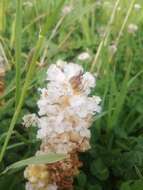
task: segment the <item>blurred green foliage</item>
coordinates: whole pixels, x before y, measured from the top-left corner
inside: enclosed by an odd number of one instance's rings
[[[104,46],[95,67],[94,73],[98,73],[96,90],[92,93],[102,96],[102,113],[96,117],[91,129],[92,134],[91,143],[91,149],[86,153],[79,155],[83,163],[80,174],[75,179],[75,190],[143,190],[143,60],[142,56],[143,52],[143,4],[142,0],[135,2],[141,4],[141,10],[137,10],[133,9],[120,40],[116,53],[110,62],[111,53],[108,47],[115,42],[131,1],[127,0],[121,0],[116,15],[114,19],[106,46]],[[23,115],[27,113],[36,112],[37,110],[36,102],[39,96],[37,89],[45,85],[45,74],[48,65],[55,62],[59,58],[72,61],[77,61],[76,58],[81,51],[88,51],[94,57],[97,51],[99,44],[103,38],[103,31],[105,30],[111,14],[115,1],[91,0],[71,1],[67,0],[65,4],[73,3],[74,8],[72,12],[64,17],[55,33],[53,32],[56,26],[55,22],[47,33],[45,41],[41,49],[40,56],[37,61],[37,66],[34,77],[32,78],[23,108],[20,114],[13,132],[3,160],[0,165],[0,171],[2,171],[10,164],[16,161],[32,156],[39,147],[39,142],[35,141],[35,129],[24,129],[21,123]],[[16,0],[6,1],[7,5],[5,5],[3,14],[5,14],[4,19],[5,26],[3,30],[0,34],[0,40],[10,67],[6,76],[6,87],[4,96],[0,98],[5,100],[4,106],[0,108],[0,150],[3,144],[13,115],[15,110],[15,102],[14,98],[15,94],[15,38],[14,34],[16,7]],[[56,0],[46,1],[48,0],[23,0],[22,11],[23,18],[22,27],[22,66],[21,70],[22,74],[21,84],[23,85],[30,63],[39,34],[40,29],[55,9],[57,2]],[[15,190],[24,189],[24,185],[23,170],[18,170],[10,173],[5,176],[0,176],[0,189]],[[128,34],[128,26],[131,22],[138,26],[138,31],[134,34]],[[92,61],[90,62],[79,62],[86,70],[90,70]],[[62,17],[60,13],[56,23],[58,23]],[[45,65],[40,67],[40,63]]]

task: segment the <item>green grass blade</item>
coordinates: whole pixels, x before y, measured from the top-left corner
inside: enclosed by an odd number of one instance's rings
[[[21,66],[21,45],[22,41],[21,43],[22,26],[22,2],[21,0],[17,0],[16,16],[15,34],[15,48],[16,52],[15,56],[16,60],[16,97],[15,95],[16,101],[15,101],[16,103],[16,107],[19,101],[20,95],[21,76],[21,68],[20,70]]]
[[[122,109],[127,95],[128,89],[129,91],[128,84],[129,79],[132,66],[132,61],[128,66],[127,71],[125,75],[124,80],[123,80],[120,92],[117,92],[116,97],[116,105],[115,110],[112,116],[112,125],[110,125],[111,128],[115,127],[116,124]]]
[[[26,79],[22,90],[21,95],[19,102],[12,119],[10,125],[6,138],[1,150],[0,155],[0,162],[1,162],[3,158],[9,141],[15,125],[22,107],[29,85],[35,71],[36,66],[36,62],[38,58],[43,45],[45,41],[45,37],[47,32],[53,25],[57,19],[58,16],[60,12],[61,8],[64,3],[64,1],[60,1],[59,5],[57,7],[51,16],[49,20],[48,18],[48,22],[46,22],[39,36],[39,38],[37,44],[35,48],[35,51],[33,56],[32,59],[28,72],[26,76]]]
[[[100,43],[97,50],[95,57],[92,64],[91,65],[90,71],[93,72],[94,70],[94,68],[100,56],[103,49],[103,46],[107,45],[107,41],[112,28],[112,25],[114,21],[117,9],[120,2],[120,0],[117,0],[115,4],[109,20],[109,21],[107,25],[103,39]]]
[[[121,36],[122,38],[123,32],[129,19],[130,15],[132,11],[136,0],[132,0],[129,6],[127,13],[123,22],[120,30],[117,38],[115,43],[116,45],[116,47],[119,43]]]
[[[3,174],[7,173],[10,170],[19,168],[32,164],[36,164],[34,165],[41,164],[49,164],[54,163],[58,161],[60,161],[66,158],[66,156],[62,154],[58,154],[50,153],[52,154],[47,154],[35,156],[29,158],[24,160],[19,161],[7,167],[2,173]]]
[[[7,3],[6,0],[1,0],[0,3],[0,32],[4,32],[5,28],[5,20],[6,16],[5,18],[6,3]]]

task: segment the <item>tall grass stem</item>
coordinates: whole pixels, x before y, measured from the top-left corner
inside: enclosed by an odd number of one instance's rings
[[[107,25],[107,27],[105,31],[103,39],[100,43],[97,50],[95,57],[91,66],[90,71],[93,72],[96,64],[103,48],[104,47],[102,46],[107,44],[108,37],[110,33],[112,24],[114,22],[115,16],[118,6],[120,2],[120,0],[117,0],[115,4],[109,20],[109,21]]]
[[[15,33],[15,46],[16,54],[15,52],[16,68],[16,91],[15,98],[16,106],[17,106],[19,101],[20,95],[21,78],[21,68],[20,70],[21,66],[21,42],[22,26],[22,0],[17,0],[16,14],[16,18]]]
[[[2,161],[10,139],[12,133],[17,120],[20,112],[23,105],[26,94],[30,83],[35,71],[36,67],[36,63],[41,51],[43,45],[45,41],[45,38],[48,30],[49,31],[51,29],[57,20],[59,13],[65,1],[64,0],[60,0],[58,5],[52,13],[51,17],[48,17],[48,21],[44,24],[42,29],[39,35],[39,38],[35,48],[35,50],[30,64],[29,69],[27,73],[25,81],[21,94],[19,101],[14,114],[12,118],[8,132],[0,153],[0,162]]]

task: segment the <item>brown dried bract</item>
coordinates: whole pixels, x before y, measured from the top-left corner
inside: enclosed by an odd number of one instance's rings
[[[70,81],[71,84],[73,89],[75,90],[75,94],[76,93],[80,92],[80,89],[82,77],[82,73],[79,74],[79,75],[71,78]]]
[[[48,166],[48,170],[50,175],[50,181],[57,184],[59,188],[59,190],[72,190],[73,188],[73,180],[74,176],[78,174],[79,173],[79,169],[82,165],[78,158],[78,154],[75,152],[74,152],[69,155],[69,158],[68,158],[63,161],[58,162],[53,164],[49,164]]]

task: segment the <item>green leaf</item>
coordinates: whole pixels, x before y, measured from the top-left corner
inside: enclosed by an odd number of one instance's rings
[[[80,172],[80,173],[77,177],[78,184],[80,187],[84,187],[86,185],[87,179],[86,175],[82,172]]]
[[[66,156],[61,154],[55,154],[51,153],[53,154],[47,154],[35,156],[29,158],[24,160],[19,161],[15,163],[14,163],[6,168],[2,173],[3,174],[4,174],[10,170],[13,169],[15,169],[26,166],[26,165],[35,164],[49,164],[62,160],[66,158]]]
[[[131,189],[132,190],[142,190],[143,188],[143,180],[137,180],[132,184]]]
[[[94,185],[90,185],[88,186],[88,190],[102,190],[102,187],[98,184]]]
[[[120,190],[131,190],[130,186],[128,182],[123,182],[125,183],[122,183]]]
[[[142,190],[143,188],[143,180],[139,180],[131,181],[132,180],[122,183],[120,190]]]
[[[20,190],[18,189],[22,190],[25,190],[25,184],[23,182],[23,175],[8,175],[10,174],[3,176],[0,177],[0,190],[5,190],[3,189],[8,190]]]
[[[97,177],[98,179],[102,180],[106,180],[108,178],[109,174],[108,168],[105,166],[101,159],[96,159],[98,160],[94,160],[91,165],[90,168],[91,173]]]

